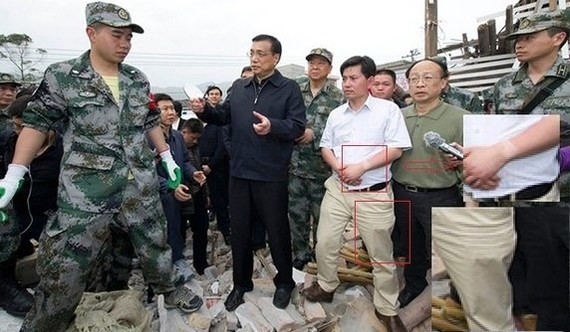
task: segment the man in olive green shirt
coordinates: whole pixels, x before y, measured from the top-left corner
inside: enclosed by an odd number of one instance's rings
[[[412,105],[402,110],[412,143],[412,149],[406,151],[392,165],[394,197],[396,201],[410,201],[411,210],[407,204],[401,203],[395,205],[395,214],[399,232],[396,236],[396,253],[403,253],[409,263],[404,269],[405,287],[399,297],[401,307],[406,306],[427,287],[426,274],[430,267],[431,247],[431,207],[443,207],[462,206],[463,202],[458,185],[461,183],[460,171],[450,166],[444,153],[424,143],[424,135],[428,132],[436,132],[447,142],[462,142],[463,116],[469,112],[443,102],[440,98],[441,93],[447,84],[447,77],[441,64],[431,59],[415,62],[406,73],[410,88],[410,94],[414,101]]]

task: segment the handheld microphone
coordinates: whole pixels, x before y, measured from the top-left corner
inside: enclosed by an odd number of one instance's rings
[[[425,133],[423,138],[426,144],[441,151],[452,155],[459,160],[464,160],[463,154],[461,151],[448,144],[440,135],[439,133],[434,132],[430,131]]]

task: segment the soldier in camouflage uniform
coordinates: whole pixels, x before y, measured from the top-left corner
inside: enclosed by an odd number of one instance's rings
[[[29,294],[25,289],[15,282],[13,276],[15,265],[14,253],[18,248],[20,244],[20,232],[11,203],[4,211],[0,213],[0,306],[9,313],[20,316],[25,315],[31,306],[31,302],[29,298]],[[6,73],[0,73],[0,163],[3,164],[4,154],[7,143],[13,132],[9,122],[10,117],[7,112],[8,106],[16,99],[16,91],[21,84],[17,83],[13,75]]]
[[[8,115],[5,111],[8,106],[15,100],[16,96],[16,92],[18,88],[22,85],[16,81],[13,75],[6,73],[0,73],[0,131],[4,131],[7,127],[7,123],[10,117]]]
[[[293,250],[293,266],[298,269],[303,269],[304,265],[313,260],[314,252],[310,245],[310,236],[313,235],[313,243],[316,243],[316,231],[319,218],[320,207],[325,191],[324,182],[331,174],[330,167],[322,160],[319,144],[329,114],[332,110],[341,105],[344,99],[341,91],[326,79],[332,70],[333,53],[323,48],[315,48],[307,55],[309,80],[298,81],[307,111],[307,124],[303,135],[297,139],[291,159],[288,189],[289,193],[289,205],[288,209],[291,231]]]
[[[15,100],[17,88],[21,85],[15,81],[13,75],[6,73],[0,73],[0,150],[2,151],[0,154],[0,159],[4,155],[3,151],[12,131],[8,123],[9,117],[6,111],[7,107]],[[19,245],[19,232],[18,227],[13,218],[10,218],[5,214],[0,217],[0,262],[1,262],[8,258]]]
[[[481,101],[478,96],[474,93],[466,89],[455,87],[448,84],[444,90],[441,96],[444,102],[464,109],[469,111],[474,114],[484,114]]]
[[[121,63],[130,51],[132,32],[143,33],[143,28],[132,23],[128,12],[119,6],[95,1],[86,5],[87,33],[92,48],[78,58],[48,66],[43,80],[24,114],[25,127],[20,135],[13,160],[5,177],[0,182],[0,208],[6,206],[13,196],[31,161],[43,142],[46,132],[61,120],[67,124],[63,136],[64,148],[58,192],[58,211],[49,219],[41,238],[37,270],[42,278],[35,292],[35,303],[23,323],[21,331],[62,331],[66,329],[82,296],[89,271],[109,233],[109,225],[114,222],[127,231],[139,258],[145,277],[157,293],[164,293],[167,307],[177,307],[188,312],[196,310],[201,306],[202,300],[181,284],[182,279],[174,273],[170,249],[166,241],[166,221],[159,199],[157,178],[154,161],[155,155],[148,145],[147,136],[156,148],[169,175],[169,186],[176,187],[180,182],[180,169],[173,160],[159,125],[159,113],[149,107],[149,83],[145,75],[135,68]]]
[[[484,189],[484,183],[509,161],[550,148],[558,144],[567,145],[570,131],[570,66],[559,54],[559,50],[566,44],[570,31],[570,11],[566,11],[538,12],[521,20],[517,30],[506,38],[515,39],[515,53],[522,66],[517,71],[503,77],[495,84],[493,92],[495,112],[499,114],[517,114],[544,88],[555,82],[561,83],[550,95],[533,108],[530,114],[545,114],[549,115],[517,136],[489,147],[465,149],[465,182]],[[569,275],[569,232],[568,189],[563,185],[561,196],[563,203],[511,202],[499,202],[500,206],[514,207],[514,224],[517,236],[517,243],[509,273],[513,288],[514,314],[531,312],[538,315],[536,330],[570,330]],[[550,191],[536,200],[549,196],[557,187],[552,185]],[[486,298],[482,306],[489,306]]]
[[[444,102],[466,110],[474,114],[483,114],[483,109],[481,99],[474,93],[466,89],[451,86],[448,82],[441,94],[441,98]],[[441,67],[444,73],[443,77],[449,79],[450,76],[447,64],[447,59],[443,56],[436,56],[431,58],[433,60],[437,62]]]
[[[569,228],[570,184],[568,173],[560,177],[560,203],[504,202],[515,207],[515,226],[518,238],[514,259],[509,272],[513,286],[515,314],[532,312],[538,315],[536,330],[570,330],[569,271]],[[515,51],[518,59],[522,64],[519,70],[502,78],[494,86],[494,102],[496,114],[516,114],[542,89],[555,81],[562,83],[552,94],[535,107],[530,114],[551,114],[560,116],[560,130],[559,139],[561,146],[570,145],[570,64],[563,60],[558,51],[566,45],[570,31],[570,10],[538,13],[520,21],[518,31],[507,37],[515,40]],[[558,131],[554,128],[548,136],[555,136]],[[544,245],[535,246],[536,242]]]

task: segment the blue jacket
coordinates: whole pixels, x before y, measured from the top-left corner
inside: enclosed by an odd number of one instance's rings
[[[200,153],[203,161],[205,157],[209,158],[208,162],[202,162],[207,165],[213,170],[220,168],[225,168],[227,174],[227,169],[229,166],[229,155],[225,143],[224,135],[225,131],[223,127],[212,124],[207,124],[204,128],[203,132],[198,144],[199,144]]]
[[[299,85],[294,81],[283,77],[277,70],[273,75],[260,85],[254,82],[253,78],[235,81],[228,96],[223,104],[214,108],[208,105],[200,116],[205,122],[219,125],[230,124],[231,128],[231,150],[230,154],[231,162],[230,175],[241,179],[270,182],[288,181],[288,168],[295,139],[303,134],[306,121],[306,111]],[[269,118],[271,125],[270,134],[263,136],[257,135],[252,127],[256,119],[253,114],[253,110]]]

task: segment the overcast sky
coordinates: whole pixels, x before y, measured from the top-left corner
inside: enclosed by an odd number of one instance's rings
[[[292,63],[306,66],[305,56],[314,47],[326,47],[334,53],[333,74],[337,75],[341,63],[352,55],[369,55],[379,64],[399,60],[411,50],[416,48],[423,52],[424,32],[424,0],[336,0],[282,0],[114,0],[116,4],[123,6],[130,12],[133,21],[146,29],[143,35],[135,34],[131,51],[126,61],[145,72],[154,86],[181,86],[187,83],[197,84],[209,81],[215,82],[230,81],[238,77],[242,67],[250,63],[245,53],[250,49],[252,36],[263,33],[274,35],[283,45],[281,65]],[[33,47],[44,48],[49,52],[40,66],[43,70],[47,64],[77,56],[90,47],[85,32],[85,0],[18,0],[3,1],[0,34],[25,33],[33,39]],[[464,31],[470,39],[476,39],[477,18],[504,10],[508,4],[514,4],[515,0],[439,0],[439,36],[440,46],[459,41]],[[14,68],[6,61],[0,60],[0,70],[13,72]],[[505,24],[502,19],[497,22],[498,30]]]

